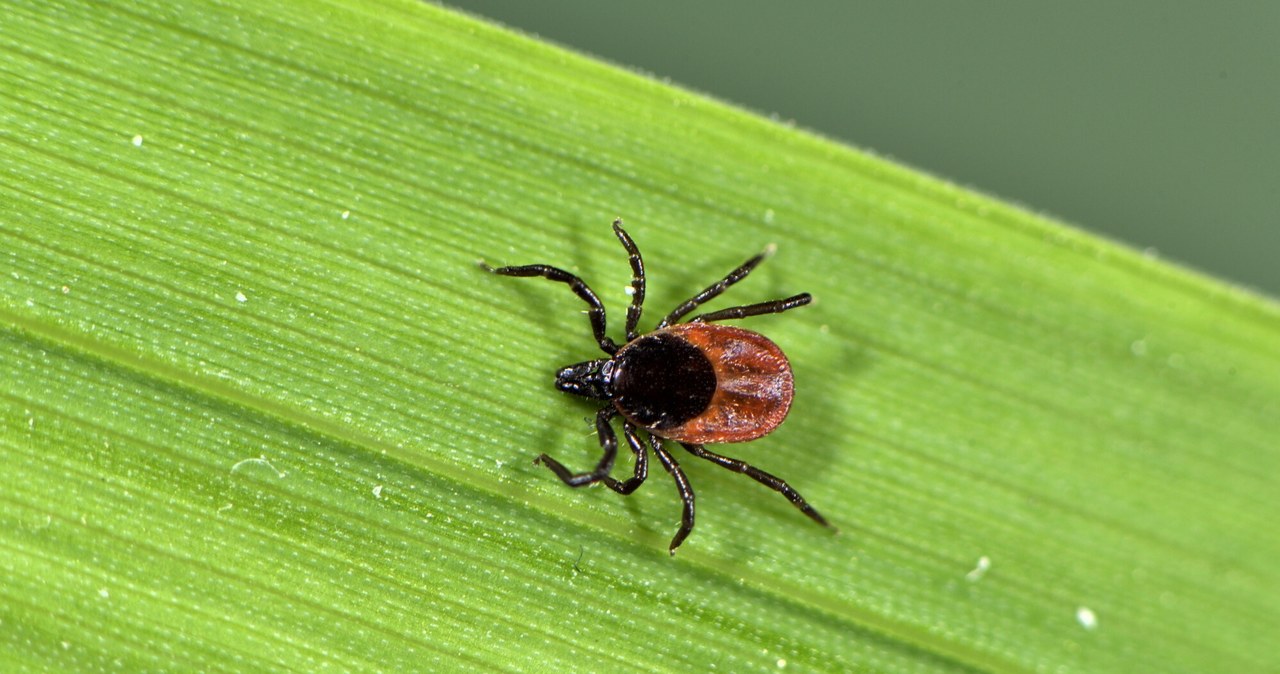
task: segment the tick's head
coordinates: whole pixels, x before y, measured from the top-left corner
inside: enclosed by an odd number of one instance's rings
[[[555,385],[559,390],[588,398],[606,400],[610,398],[610,394],[612,371],[612,363],[610,359],[599,359],[579,363],[562,368],[557,372]]]

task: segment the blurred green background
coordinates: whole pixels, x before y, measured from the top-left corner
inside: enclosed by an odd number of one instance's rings
[[[656,0],[599,3],[588,0],[453,0],[450,5],[816,131],[1213,274],[1280,297],[1280,234],[1274,208],[1280,181],[1280,4],[1046,3],[851,3],[829,0],[794,3],[718,0],[690,3]]]

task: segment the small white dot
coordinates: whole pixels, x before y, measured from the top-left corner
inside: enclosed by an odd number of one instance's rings
[[[381,498],[381,494],[383,489],[383,485],[376,485],[372,490],[372,492],[376,498]]]
[[[348,210],[344,210],[341,215],[342,220],[347,220],[350,216],[350,211]]]
[[[247,296],[243,292],[237,291],[235,298],[238,302],[242,303],[247,302]]]
[[[1097,618],[1095,614],[1091,609],[1082,606],[1077,608],[1076,613],[1076,617],[1081,626],[1087,630],[1094,630],[1097,626]]]
[[[142,135],[134,135],[131,141],[135,147],[142,147],[144,139]]]
[[[975,582],[981,579],[989,569],[991,564],[989,557],[985,556],[981,556],[977,561],[975,568],[966,574],[966,581]]]
[[[107,588],[102,588],[98,590],[98,594],[103,598],[109,598],[109,592]]]
[[[787,660],[781,658],[777,660],[776,664],[779,669],[784,669],[787,665]]]

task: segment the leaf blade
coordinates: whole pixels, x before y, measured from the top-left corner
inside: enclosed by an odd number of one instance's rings
[[[1023,671],[1042,667],[1123,672],[1139,660],[1173,671],[1265,669],[1273,657],[1257,648],[1276,628],[1275,538],[1257,535],[1276,516],[1273,442],[1280,322],[1274,304],[910,171],[693,96],[415,3],[298,2],[263,8],[246,4],[47,9],[19,4],[0,42],[0,67],[20,85],[5,95],[3,189],[6,274],[0,275],[6,458],[4,615],[9,663],[37,668],[368,668],[599,669],[835,669]],[[801,383],[793,419],[774,436],[731,452],[787,477],[844,530],[834,539],[746,480],[688,465],[703,506],[695,535],[674,562],[663,551],[678,510],[660,478],[626,502],[599,490],[569,491],[527,462],[542,449],[585,464],[593,442],[573,418],[590,413],[550,393],[547,372],[587,350],[579,307],[562,290],[483,277],[473,262],[550,262],[577,270],[618,307],[628,272],[606,226],[620,212],[645,252],[651,276],[651,317],[773,240],[781,251],[736,295],[751,301],[808,289],[820,301],[791,317],[754,322],[789,351]],[[975,581],[966,577],[984,555],[991,567]]]

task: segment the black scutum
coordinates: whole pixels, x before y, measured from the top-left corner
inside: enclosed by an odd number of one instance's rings
[[[706,410],[716,389],[717,383],[712,365],[702,351],[680,337],[667,334],[645,336],[625,348],[616,360],[612,391],[615,403],[621,412],[640,425],[655,430],[674,428],[696,417]]]

